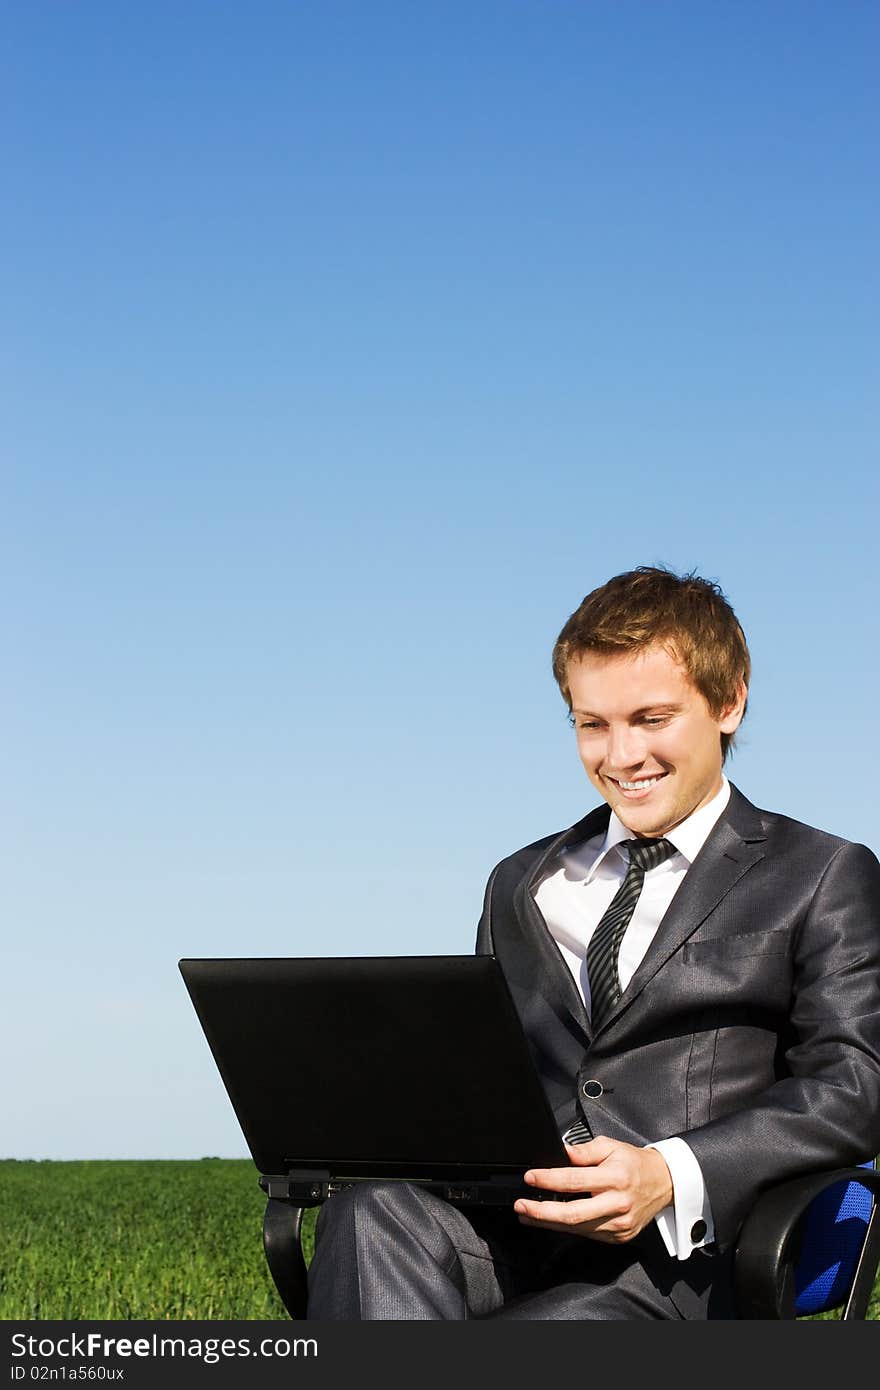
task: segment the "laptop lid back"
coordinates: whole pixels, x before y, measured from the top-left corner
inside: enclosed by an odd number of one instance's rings
[[[568,1161],[498,961],[488,956],[426,956],[422,957],[183,959],[180,969],[255,1164],[263,1174],[283,1174],[295,1169],[329,1170],[334,1176],[497,1179],[507,1174],[518,1180],[528,1166],[565,1166]]]

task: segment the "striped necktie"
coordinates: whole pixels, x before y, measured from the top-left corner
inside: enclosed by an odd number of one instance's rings
[[[594,1033],[619,1001],[621,991],[618,970],[618,956],[621,942],[641,892],[646,872],[663,862],[677,851],[669,840],[640,838],[622,841],[620,846],[628,851],[629,863],[623,882],[594,931],[587,948],[587,969],[591,1000],[591,1020]]]

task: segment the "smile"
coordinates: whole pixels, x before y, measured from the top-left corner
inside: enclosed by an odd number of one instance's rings
[[[629,792],[641,792],[649,789],[662,779],[667,774],[663,773],[650,777],[632,781],[625,781],[621,779],[608,778],[614,782],[623,790]]]

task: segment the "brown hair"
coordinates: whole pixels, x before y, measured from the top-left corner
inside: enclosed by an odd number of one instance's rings
[[[719,586],[692,573],[680,576],[663,567],[642,566],[614,577],[586,596],[564,625],[556,641],[552,656],[553,674],[568,705],[572,706],[566,671],[571,660],[588,651],[609,655],[633,652],[659,643],[681,664],[716,718],[738,699],[740,681],[748,688],[751,667],[745,636],[733,610]],[[722,759],[726,758],[735,736],[721,733]]]

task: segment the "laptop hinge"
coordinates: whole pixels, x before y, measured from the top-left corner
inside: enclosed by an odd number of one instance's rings
[[[330,1194],[330,1172],[325,1169],[301,1169],[293,1168],[285,1175],[261,1175],[258,1183],[270,1198],[308,1203],[324,1202]]]

